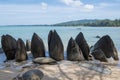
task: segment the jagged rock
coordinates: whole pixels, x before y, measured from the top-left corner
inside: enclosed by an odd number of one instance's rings
[[[95,50],[91,53],[96,60],[99,60],[103,62],[107,62],[107,59],[104,53],[101,49],[97,49]]]
[[[48,37],[48,44],[49,56],[54,59],[58,61],[65,59],[64,58],[64,50],[62,41],[57,32],[54,30],[55,31],[50,31]]]
[[[107,58],[113,57],[115,61],[116,60],[119,60],[117,51],[115,46],[112,40],[109,35],[106,35],[104,36],[98,40],[94,46],[92,51],[96,50],[97,49],[101,49],[104,53]]]
[[[41,57],[45,57],[45,49],[44,44],[41,38],[35,33],[34,33],[32,37],[31,46],[31,51],[33,55],[34,58]]]
[[[34,69],[27,71],[24,73],[19,74],[14,80],[42,80],[43,76],[44,76],[43,72],[37,69]]]
[[[27,40],[26,41],[26,49],[27,51],[31,51],[31,41]]]
[[[77,35],[76,39],[75,39],[82,52],[85,59],[88,60],[89,60],[89,54],[90,50],[88,45],[86,41],[82,32],[81,32]]]
[[[73,61],[79,61],[84,60],[83,54],[82,54],[81,50],[75,40],[72,39],[74,38],[70,38],[69,43],[68,41],[67,52],[67,59]]]
[[[1,41],[3,51],[4,50],[7,60],[11,60],[15,59],[15,55],[17,50],[17,43],[15,39],[10,35],[3,35]]]
[[[17,51],[15,56],[15,60],[18,62],[20,62],[26,60],[27,60],[28,56],[27,58],[26,48],[24,43],[22,39],[19,38],[17,42]]]
[[[40,58],[36,58],[32,61],[35,63],[42,64],[52,64],[56,63],[56,60],[52,59],[53,58],[43,57],[38,57]]]

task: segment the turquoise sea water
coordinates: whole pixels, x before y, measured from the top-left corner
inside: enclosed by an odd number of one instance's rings
[[[63,42],[64,46],[64,50],[66,51],[66,46],[67,48],[68,41],[70,38],[71,37],[75,38],[78,34],[79,32],[83,32],[85,38],[90,46],[95,44],[99,39],[95,38],[95,36],[100,35],[98,36],[108,35],[106,34],[110,35],[110,36],[113,40],[115,44],[115,45],[117,48],[118,52],[120,52],[120,27],[81,27],[83,26],[75,27],[65,27],[53,26],[55,27],[51,26],[0,26],[0,39],[1,41],[1,36],[6,34],[10,34],[11,35],[15,38],[17,38],[15,39],[21,38],[26,42],[27,39],[31,40],[32,36],[34,32],[38,34],[43,40],[46,48],[46,52],[48,49],[47,41],[48,37],[48,34],[50,30],[54,30],[55,29],[57,31],[61,38]],[[1,44],[0,42],[0,46],[1,48]],[[119,55],[120,57],[120,54]]]

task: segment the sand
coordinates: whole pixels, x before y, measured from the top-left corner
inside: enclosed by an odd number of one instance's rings
[[[13,80],[17,75],[22,73],[28,70],[33,69],[37,69],[41,70],[44,74],[44,78],[43,76],[42,80],[120,80],[120,67],[117,66],[117,62],[116,61],[113,65],[113,63],[101,63],[105,65],[106,65],[106,69],[110,70],[112,72],[108,73],[104,73],[106,74],[100,72],[99,70],[97,71],[93,69],[92,71],[90,67],[81,66],[80,64],[83,64],[80,62],[75,62],[69,61],[63,60],[65,61],[61,61],[54,65],[50,65],[46,64],[42,65],[32,63],[31,61],[20,63],[10,62],[3,65],[7,65],[7,67],[1,68],[0,71],[0,80]],[[84,62],[83,63],[87,64],[90,63],[91,65],[91,62]],[[101,67],[97,67],[101,69]]]

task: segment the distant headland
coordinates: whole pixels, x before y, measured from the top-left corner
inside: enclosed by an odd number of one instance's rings
[[[16,26],[39,26],[37,27],[42,26],[83,26],[96,27],[120,27],[120,19],[113,19],[115,20],[107,19],[83,19],[81,20],[76,20],[64,22],[53,24],[25,24],[11,25],[0,25],[1,26],[13,26],[11,27]]]
[[[107,27],[120,27],[120,19],[111,20],[109,19],[102,19],[104,20],[96,19],[84,19],[82,20],[78,20],[65,22],[52,25],[55,26],[91,26],[95,27],[100,26],[105,27],[109,26]]]

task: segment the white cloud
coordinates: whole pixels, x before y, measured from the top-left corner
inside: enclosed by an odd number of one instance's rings
[[[45,10],[46,9],[48,8],[48,4],[44,2],[42,2],[41,5],[41,9]]]
[[[61,0],[61,2],[62,2],[69,6],[76,6],[77,7],[82,5],[83,3],[79,0]]]
[[[61,2],[68,6],[72,7],[76,7],[84,11],[90,11],[94,9],[94,5],[90,4],[85,4],[79,0],[60,0]]]
[[[113,5],[113,4],[104,3],[100,3],[99,6],[99,7],[104,8],[102,7],[107,7]]]
[[[89,4],[85,4],[87,5],[84,5],[84,8],[88,10],[93,10],[94,8],[94,6]]]

